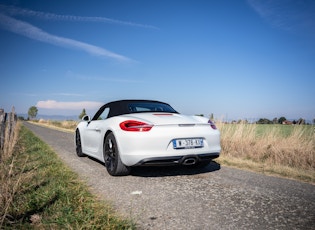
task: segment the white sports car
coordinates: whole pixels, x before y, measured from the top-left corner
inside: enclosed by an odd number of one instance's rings
[[[180,114],[172,108],[169,104],[157,101],[147,100],[121,100],[108,103],[101,107],[91,120],[89,116],[84,116],[76,129],[75,142],[77,155],[81,157],[88,155],[105,163],[108,173],[113,176],[129,175],[131,166],[176,165],[197,165],[204,166],[209,163],[213,159],[219,157],[220,151],[220,133],[213,122],[201,116],[189,116]]]

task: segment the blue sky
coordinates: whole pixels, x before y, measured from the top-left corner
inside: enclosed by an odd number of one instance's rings
[[[10,111],[13,105],[17,113],[26,113],[31,106],[36,105],[39,114],[56,115],[79,115],[84,107],[91,116],[100,105],[113,100],[124,99],[154,99],[170,103],[179,112],[189,114],[203,114],[208,117],[212,112],[216,118],[227,119],[249,119],[265,117],[271,119],[282,116],[292,119],[304,118],[312,120],[315,116],[315,0],[283,0],[267,1],[263,0],[177,1],[156,0],[148,1],[126,1],[116,0],[82,1],[0,0],[0,77],[0,108]]]

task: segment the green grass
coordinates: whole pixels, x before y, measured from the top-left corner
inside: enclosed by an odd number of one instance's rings
[[[271,124],[225,124],[222,126],[221,124],[220,129],[221,132],[225,132],[226,130],[230,131],[232,130],[233,131],[237,130],[240,126],[242,126],[246,129],[250,129],[251,127],[255,127],[255,131],[256,137],[262,137],[267,135],[270,133],[275,133],[281,137],[289,137],[295,130],[299,130],[302,131],[304,136],[312,136],[315,131],[315,126],[313,125],[291,125]]]
[[[289,137],[294,131],[299,130],[300,130],[305,137],[309,137],[313,135],[314,131],[314,126],[310,125],[290,125],[272,124],[258,124],[257,127],[257,136],[262,136],[267,133],[276,131],[281,137]]]
[[[87,185],[80,180],[77,175],[65,166],[49,146],[44,143],[31,132],[22,125],[20,132],[18,141],[14,149],[12,156],[0,164],[1,177],[0,198],[0,229],[72,229],[135,229],[135,225],[131,221],[122,219],[118,215],[114,213],[111,207],[103,201],[99,200],[89,192]]]

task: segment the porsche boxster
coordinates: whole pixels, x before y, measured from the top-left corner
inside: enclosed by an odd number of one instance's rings
[[[168,104],[163,102],[150,100],[121,100],[104,104],[91,119],[87,114],[78,125],[75,132],[75,140],[76,152],[79,157],[88,156],[95,158],[104,163],[109,174],[113,176],[129,175],[131,167],[136,166],[147,166],[186,165],[194,165],[202,167],[210,163],[212,159],[219,157],[220,151],[220,133],[213,121],[201,116],[195,116],[183,115],[179,113]]]

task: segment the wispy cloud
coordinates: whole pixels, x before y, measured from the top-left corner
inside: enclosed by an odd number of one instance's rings
[[[76,110],[84,108],[87,109],[96,109],[100,107],[100,106],[104,104],[101,102],[87,101],[71,102],[63,102],[52,100],[48,100],[44,101],[39,101],[37,102],[36,107],[43,109],[47,109],[66,110]]]
[[[44,20],[65,21],[72,21],[91,22],[108,23],[126,26],[139,27],[150,29],[158,29],[160,28],[154,26],[126,21],[123,21],[110,18],[102,17],[86,17],[70,15],[62,15],[44,12],[30,10],[26,9],[22,9],[17,7],[10,6],[0,5],[0,10],[7,12],[7,14],[12,15],[17,15],[34,17],[39,18]]]
[[[85,43],[75,40],[54,35],[48,33],[26,22],[18,20],[6,15],[0,13],[0,27],[4,29],[20,35],[22,35],[31,39],[36,40],[47,43],[68,48],[72,48],[82,50],[90,54],[115,59],[119,61],[131,61],[131,59],[121,55],[112,52],[100,47]]]
[[[85,95],[81,94],[69,93],[55,93],[53,95],[62,96],[77,97],[81,97]]]
[[[129,26],[146,28],[153,29],[157,29],[159,28],[149,25],[141,24],[130,22],[117,20],[109,18],[101,17],[86,17],[66,15],[61,15],[18,8],[18,7],[2,5],[0,3],[0,28],[4,29],[9,31],[29,38],[35,40],[50,44],[67,48],[71,48],[81,50],[86,52],[92,55],[104,57],[114,59],[119,61],[128,62],[133,61],[129,58],[124,56],[110,51],[101,47],[86,43],[76,40],[51,34],[27,22],[14,18],[14,16],[25,16],[47,20],[77,21],[90,22],[98,22]]]
[[[83,94],[69,93],[50,93],[48,94],[44,94],[44,96],[58,96],[75,97],[83,97],[87,96]],[[18,92],[16,93],[12,92],[14,93],[10,93],[10,95],[26,97],[37,97],[41,96],[42,98],[43,94],[26,93]]]
[[[10,95],[24,97],[35,97],[39,95],[33,93],[29,93],[15,92],[10,92]]]
[[[88,76],[80,74],[76,74],[70,71],[69,71],[66,73],[68,77],[74,79],[78,80],[91,81],[98,81],[109,82],[126,83],[144,83],[144,81],[142,80],[137,80],[126,78],[109,77],[93,76]]]
[[[116,78],[100,77],[96,77],[90,76],[92,77],[84,76],[79,76],[81,77],[76,78],[81,80],[96,81],[110,82],[125,83],[143,83],[143,81],[139,80],[126,79],[122,78]]]
[[[272,0],[247,0],[249,4],[262,18],[268,22],[274,27],[291,32],[302,31],[313,34],[315,33],[315,1],[311,0],[298,1],[294,0],[280,0],[276,1]]]

